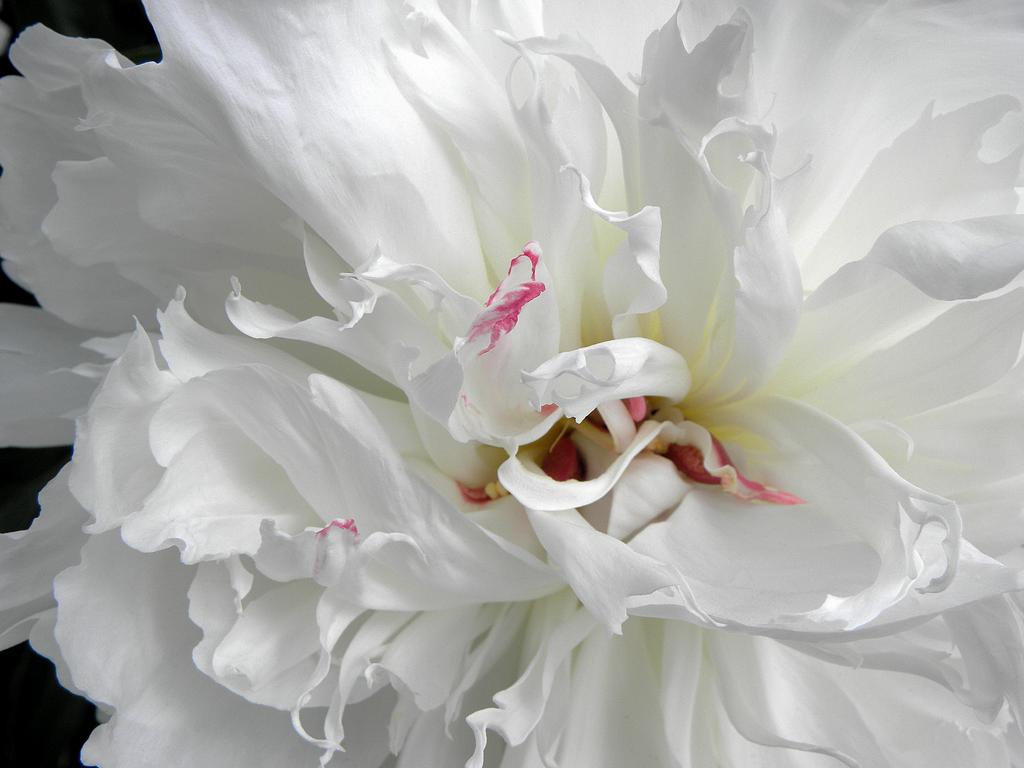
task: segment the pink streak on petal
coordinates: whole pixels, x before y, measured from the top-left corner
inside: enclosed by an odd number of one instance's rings
[[[460,482],[456,481],[457,486],[464,501],[468,503],[479,504],[487,503],[491,500],[483,487],[476,488],[468,487]]]
[[[547,416],[553,413],[558,410],[559,406],[554,403],[549,403],[541,406],[540,411],[541,415]]]
[[[536,272],[541,254],[540,245],[534,241],[530,241],[525,245],[521,254],[511,261],[509,269],[510,274],[513,267],[524,257],[528,258],[531,263],[531,280],[536,280]]]
[[[480,314],[471,325],[467,340],[471,342],[485,334],[489,334],[489,345],[477,354],[482,356],[493,349],[501,337],[511,331],[517,323],[520,313],[525,306],[545,291],[545,284],[537,282],[526,282],[506,293],[499,302]]]
[[[536,242],[532,241],[525,245],[522,252],[511,260],[507,272],[507,276],[511,276],[513,269],[521,262],[524,257],[528,259],[531,263],[531,281],[536,281],[536,271],[538,266],[541,253],[540,246]],[[502,280],[485,302],[485,306],[490,306],[504,285],[505,280]]]
[[[350,532],[354,537],[359,538],[359,532],[354,519],[334,519],[316,533],[317,538],[323,538],[328,534],[331,528],[335,528]]]
[[[717,458],[721,464],[731,467],[735,472],[738,483],[741,488],[725,489],[744,500],[759,501],[782,505],[796,505],[808,503],[803,499],[796,495],[767,486],[759,482],[745,477],[733,463],[726,450],[716,438],[712,437]]]
[[[639,423],[646,419],[648,410],[645,396],[634,397],[626,398],[623,401],[633,421]]]

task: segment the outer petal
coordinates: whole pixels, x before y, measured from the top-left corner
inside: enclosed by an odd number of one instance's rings
[[[559,670],[569,659],[573,651],[594,627],[594,619],[584,610],[567,608],[565,596],[555,597],[538,609],[536,619],[542,640],[540,646],[514,685],[494,695],[496,707],[477,711],[467,718],[476,738],[476,748],[465,768],[482,768],[488,730],[498,731],[510,746],[522,745],[541,721]]]
[[[418,261],[455,276],[456,287],[481,297],[486,292],[486,277],[473,222],[470,199],[439,141],[402,96],[389,71],[381,41],[404,38],[400,15],[388,4],[366,2],[340,9],[310,2],[253,13],[243,2],[223,5],[153,1],[147,7],[165,55],[160,64],[138,70],[140,81],[179,107],[197,129],[216,138],[222,148],[242,155],[261,181],[351,263],[359,263],[377,245],[402,261]],[[302,46],[281,46],[277,37],[282,27],[306,39]],[[308,147],[316,146],[318,155],[332,157],[332,163],[309,162]],[[259,107],[246,95],[254,92],[279,94],[276,100],[262,99]]]
[[[5,586],[0,602],[0,644],[5,648],[20,642],[29,636],[35,618],[55,605],[53,598],[53,580],[61,571],[77,562],[85,537],[81,530],[88,517],[67,490],[68,467],[65,467],[40,493],[41,513],[27,530],[2,534],[0,538],[0,576]]]
[[[126,543],[141,551],[152,552],[174,543],[180,544],[183,563],[193,563],[203,559],[220,559],[232,554],[255,554],[261,544],[260,527],[262,520],[274,520],[282,528],[293,531],[321,522],[314,511],[296,490],[283,470],[249,439],[231,426],[215,426],[195,435],[172,456],[162,451],[161,460],[166,466],[166,471],[141,508],[122,523],[122,535]],[[159,445],[167,440],[167,426],[158,413],[150,439]],[[188,396],[186,389],[170,400],[179,416],[184,412],[177,401]]]
[[[232,692],[250,701],[289,711],[303,692],[316,662],[320,647],[315,612],[321,589],[310,581],[296,581],[284,586],[261,580],[255,581],[250,589],[241,592],[232,584],[231,571],[242,566],[230,562],[201,564],[189,590],[189,618],[203,630],[203,640],[196,646],[192,656],[199,670]]]
[[[816,242],[810,241],[810,232],[793,225],[796,248],[807,249],[801,268],[809,285],[817,286],[841,265],[865,255],[874,239],[889,227],[917,219],[945,219],[990,216],[1014,213],[1019,200],[1014,188],[1020,173],[1022,149],[1018,149],[1008,156],[993,162],[982,161],[978,156],[984,132],[996,124],[1011,110],[1021,108],[1017,99],[1004,96],[979,102],[950,113],[934,116],[930,104],[918,121],[888,147],[878,154]],[[794,188],[809,180],[794,177]]]
[[[181,762],[196,766],[214,766],[312,763],[316,753],[290,731],[287,715],[249,704],[208,680],[195,669],[190,652],[199,634],[184,618],[187,608],[184,596],[192,573],[175,562],[173,555],[138,555],[122,545],[115,534],[93,536],[83,551],[83,563],[64,572],[55,585],[58,604],[57,638],[76,686],[116,711],[113,718],[95,731],[83,750],[83,761],[112,767]]]
[[[832,224],[876,157],[917,121],[924,130],[902,143],[901,151],[870,171],[875,177],[876,197],[861,193],[861,216],[843,216],[845,227],[858,229],[867,239],[849,255],[858,259],[881,231],[892,224],[918,218],[957,218],[984,213],[956,210],[939,215],[933,206],[950,190],[967,192],[985,171],[974,156],[982,130],[1001,116],[997,103],[981,107],[987,117],[973,110],[974,125],[949,144],[955,134],[938,135],[926,107],[938,99],[938,114],[1002,93],[1020,98],[1024,87],[1016,62],[1021,21],[1021,7],[1003,0],[973,0],[954,4],[870,5],[846,3],[828,5],[798,1],[784,6],[756,1],[742,3],[754,19],[753,83],[759,113],[778,128],[777,170],[784,177],[797,171],[784,193],[786,214],[808,285],[814,286],[835,269],[834,253],[813,246]],[[686,9],[688,24],[697,38],[734,13],[737,2],[707,2]],[[973,186],[974,192],[958,198],[963,206],[985,205],[992,199]],[[934,172],[944,174],[942,183],[904,193]],[[875,171],[882,171],[893,186],[882,189]],[[1017,201],[1004,197],[1010,208],[986,213],[1011,212]],[[970,111],[946,121],[948,126],[970,116]],[[916,170],[895,170],[906,160]],[[853,242],[832,241],[843,251]],[[815,114],[808,117],[806,104],[816,104]],[[1009,146],[1019,146],[1019,130]]]
[[[894,227],[882,233],[867,256],[866,261],[883,264],[898,272],[919,289],[933,298],[946,300],[971,299],[1003,287],[1024,270],[1024,215],[970,219],[956,222],[916,221]]]
[[[391,58],[391,68],[399,88],[428,124],[435,125],[447,134],[457,149],[473,183],[470,193],[484,254],[488,257],[491,273],[500,274],[505,268],[504,257],[532,237],[529,215],[530,181],[525,149],[503,86],[503,79],[492,76],[481,59],[451,21],[429,3],[422,3],[408,16],[409,39],[391,48],[391,41],[385,41]]]
[[[0,110],[8,135],[32,144],[47,139],[29,162],[19,157],[3,158],[10,184],[20,184],[20,190],[9,190],[3,205],[11,219],[3,225],[4,252],[10,272],[37,293],[44,307],[70,322],[109,332],[128,330],[132,314],[150,326],[154,308],[171,297],[179,283],[191,289],[194,308],[206,323],[224,327],[222,300],[231,273],[240,275],[263,296],[287,307],[316,305],[316,298],[304,277],[299,242],[281,226],[291,214],[283,204],[255,183],[251,173],[183,118],[179,110],[135,82],[138,69],[100,43],[67,39],[36,27],[24,35],[25,50],[15,56],[29,81],[11,78],[6,85],[7,107]]]
[[[671,762],[668,740],[672,731],[686,729],[686,721],[673,723],[667,728],[663,727],[660,703],[652,694],[661,684],[659,664],[650,658],[647,647],[647,628],[637,621],[625,627],[621,638],[594,632],[580,646],[574,658],[572,687],[567,705],[568,713],[558,752],[559,759],[566,765],[612,768],[633,763],[650,766],[670,766]],[[673,697],[685,698],[687,690],[672,691]]]
[[[935,683],[913,675],[869,670],[853,670],[814,659],[773,640],[737,634],[717,633],[708,639],[717,678],[717,689],[729,721],[744,738],[762,745],[830,755],[836,762],[854,768],[870,766],[936,766],[988,765],[1008,767],[1011,763],[998,729],[992,728]]]
[[[81,346],[90,336],[39,309],[5,304],[0,307],[0,445],[40,446],[70,443],[73,436],[73,418],[85,407],[96,383],[70,370],[76,365],[99,362],[103,358]]]
[[[1024,327],[1024,304],[1020,290],[964,303],[943,302],[923,295],[917,288],[886,268],[866,261],[847,266],[811,297],[794,346],[776,380],[785,393],[798,397],[849,423],[868,418],[900,418],[953,402],[981,390],[1003,377],[1017,361]],[[920,387],[922,376],[927,376],[930,386]],[[924,278],[922,270],[914,275]]]
[[[121,358],[114,363],[81,422],[69,480],[71,490],[79,501],[95,518],[89,529],[97,533],[118,526],[129,514],[138,510],[159,479],[161,472],[149,449],[148,436],[139,426],[148,423],[158,407],[177,387],[179,382],[173,375],[157,368],[151,341],[141,329],[137,329]]]
[[[544,27],[547,34],[553,37],[566,33],[580,36],[588,43],[606,60],[617,75],[622,78],[640,71],[642,50],[639,43],[670,16],[677,4],[671,0],[662,0],[637,6],[623,0],[603,5],[598,14],[582,0],[571,2],[543,3]],[[610,23],[614,19],[618,24]]]
[[[80,268],[59,257],[41,233],[42,220],[57,201],[57,191],[50,175],[60,160],[88,160],[101,154],[94,135],[75,129],[86,111],[81,92],[82,75],[91,62],[108,54],[111,49],[98,41],[65,39],[39,25],[26,30],[12,48],[11,58],[27,79],[6,77],[0,87],[0,132],[6,138],[0,145],[0,159],[5,171],[0,187],[0,235],[6,274],[35,295],[42,306],[67,322],[109,333],[127,331],[132,313],[144,318],[155,307],[152,295],[117,274],[109,265]],[[105,296],[105,301],[95,301],[96,296]]]

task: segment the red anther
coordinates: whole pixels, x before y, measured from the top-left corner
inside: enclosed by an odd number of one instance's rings
[[[646,399],[643,395],[638,397],[626,398],[622,401],[634,422],[639,423],[645,420],[648,414],[648,408]]]
[[[457,486],[464,501],[468,503],[480,504],[485,503],[491,500],[484,487],[472,488],[465,485],[460,482],[456,481]]]
[[[582,480],[584,475],[584,467],[576,445],[569,437],[561,437],[553,446],[542,462],[542,469],[548,476],[557,481],[565,481],[570,479]]]
[[[718,485],[722,484],[722,479],[710,473],[704,466],[704,456],[701,450],[693,445],[671,444],[665,454],[673,463],[679,471],[692,481],[703,484]]]

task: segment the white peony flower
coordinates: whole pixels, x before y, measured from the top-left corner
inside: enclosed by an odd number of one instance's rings
[[[9,274],[37,295],[43,309],[3,308],[0,435],[6,444],[45,445],[74,437],[74,458],[41,495],[42,513],[30,530],[2,537],[4,642],[30,641],[56,664],[62,681],[110,714],[83,748],[83,761],[100,766],[595,766],[1024,766],[1022,370],[1024,219],[1020,211],[1023,10],[1005,0],[905,4],[464,2],[253,3],[151,0],[163,61],[135,66],[98,41],[66,39],[38,26],[23,33],[11,54],[22,77],[0,83],[1,245]]]

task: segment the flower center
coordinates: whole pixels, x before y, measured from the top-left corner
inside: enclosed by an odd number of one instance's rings
[[[591,479],[586,455],[603,453],[608,464],[626,450],[637,436],[637,428],[651,421],[663,428],[661,435],[647,444],[641,452],[666,457],[687,481],[700,485],[719,486],[722,491],[744,501],[787,505],[804,504],[805,500],[794,494],[768,486],[743,474],[720,441],[701,425],[684,419],[678,409],[672,408],[652,412],[647,398],[636,397],[603,404],[580,424],[569,418],[563,419],[541,439],[521,449],[525,454],[533,456],[543,473],[557,482],[578,482]],[[484,486],[473,488],[459,484],[462,497],[467,503],[482,504],[507,495],[508,491],[496,480]]]

